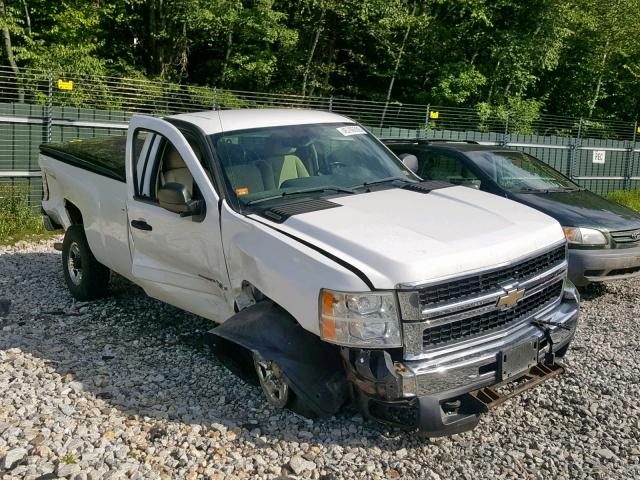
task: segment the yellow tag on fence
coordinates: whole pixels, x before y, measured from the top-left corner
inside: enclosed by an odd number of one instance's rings
[[[429,114],[429,118],[432,119],[438,119],[439,117],[439,112],[437,111],[430,111]]]
[[[61,90],[66,90],[71,91],[73,88],[73,81],[69,80],[70,81],[65,81],[61,79],[59,79],[57,83],[58,88]]]

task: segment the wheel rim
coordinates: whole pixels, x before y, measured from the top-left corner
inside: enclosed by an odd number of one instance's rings
[[[70,247],[67,262],[67,269],[71,280],[73,284],[78,285],[81,283],[83,275],[82,264],[82,260],[79,245],[75,242],[73,242]]]
[[[284,408],[289,400],[289,387],[279,366],[274,361],[267,361],[257,354],[254,354],[254,365],[263,391],[269,403],[278,408]]]

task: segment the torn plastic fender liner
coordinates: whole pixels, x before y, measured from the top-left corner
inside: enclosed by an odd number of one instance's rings
[[[257,352],[266,360],[275,361],[284,373],[294,393],[313,411],[321,417],[329,416],[337,412],[349,397],[348,385],[338,348],[321,340],[301,327],[291,315],[271,301],[262,301],[241,311],[210,332],[220,338],[239,345],[253,352]]]

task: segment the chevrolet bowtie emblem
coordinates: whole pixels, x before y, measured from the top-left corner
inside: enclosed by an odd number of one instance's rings
[[[501,296],[498,300],[497,305],[498,307],[509,308],[514,306],[524,297],[525,291],[524,289],[510,289],[512,290],[507,290],[505,295]]]

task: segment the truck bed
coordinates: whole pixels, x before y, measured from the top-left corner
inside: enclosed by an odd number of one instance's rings
[[[74,140],[62,143],[49,143],[40,145],[40,151],[44,154],[57,160],[122,182],[126,182],[125,169],[125,156],[126,136],[122,135],[96,139]]]
[[[80,213],[87,240],[94,255],[101,263],[124,277],[131,279],[131,260],[128,239],[126,204],[127,194],[124,167],[124,151],[125,137],[116,137],[97,141],[87,141],[43,146],[39,161],[48,189],[48,196],[43,199],[42,206],[46,214],[56,223],[66,228],[80,219],[72,219],[69,214],[69,208],[72,204]]]

